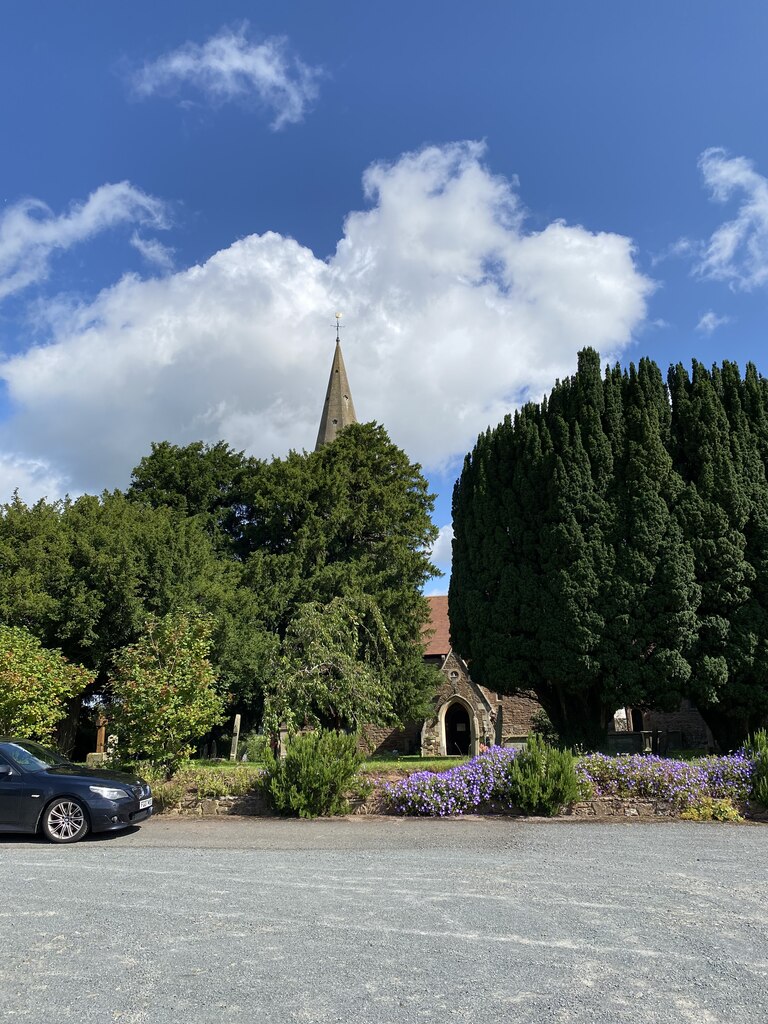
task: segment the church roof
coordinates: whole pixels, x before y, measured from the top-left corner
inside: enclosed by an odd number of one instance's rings
[[[425,628],[424,632],[425,640],[425,656],[445,656],[451,651],[450,636],[450,628],[448,612],[448,596],[432,596],[427,598],[430,610],[430,621]]]
[[[339,341],[337,336],[336,346],[315,449],[317,450],[326,444],[332,442],[343,428],[357,421],[346,371]]]

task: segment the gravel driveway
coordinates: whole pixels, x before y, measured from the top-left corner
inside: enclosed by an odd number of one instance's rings
[[[157,819],[137,831],[62,848],[27,838],[0,836],[0,1021],[110,1024],[287,1021],[336,1022],[481,1021],[617,1024],[619,1018],[663,1024],[764,1024],[768,1014],[768,828],[671,822],[601,824],[477,819],[450,820],[354,819],[295,822],[255,819]]]

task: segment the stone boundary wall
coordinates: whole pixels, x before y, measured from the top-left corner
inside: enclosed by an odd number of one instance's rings
[[[167,807],[160,806],[155,810],[154,815],[175,816],[205,816],[228,815],[251,816],[267,816],[272,813],[266,798],[257,790],[241,796],[223,796],[215,798],[199,797],[195,789],[187,791],[179,805]]]
[[[587,801],[583,801],[575,804],[564,812],[565,817],[590,818],[630,817],[641,818],[679,818],[680,813],[671,802],[637,798],[598,797]]]
[[[598,797],[577,803],[565,810],[560,817],[564,819],[640,819],[644,820],[675,819],[680,818],[680,812],[670,802],[636,798]],[[273,816],[268,801],[260,792],[254,791],[243,796],[225,796],[217,798],[200,798],[194,790],[189,790],[178,806],[157,809],[154,815],[198,817],[207,817],[227,815],[248,816]],[[402,817],[388,813],[384,792],[375,788],[366,799],[351,802],[350,813],[354,815],[380,815]],[[768,823],[768,809],[756,807],[749,809],[739,808],[741,814],[751,821]],[[525,817],[489,806],[478,810],[478,814],[520,818]]]

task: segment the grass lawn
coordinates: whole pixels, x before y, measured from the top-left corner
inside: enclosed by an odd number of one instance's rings
[[[375,755],[365,759],[362,768],[363,774],[378,774],[389,771],[395,771],[402,774],[424,771],[439,772],[467,762],[470,758],[462,756],[453,756],[429,758],[418,755],[405,756]],[[225,773],[234,770],[238,767],[258,767],[261,762],[232,762],[228,760],[196,759],[191,763],[196,767],[213,768]]]
[[[404,773],[409,773],[421,771],[439,772],[466,763],[471,759],[465,756],[450,756],[429,758],[418,755],[404,756],[382,755],[376,755],[364,760],[362,771],[366,774],[374,774],[394,770]]]
[[[195,767],[216,768],[225,771],[232,771],[239,767],[258,767],[264,764],[260,761],[231,761],[228,759],[210,759],[194,758],[191,762]]]

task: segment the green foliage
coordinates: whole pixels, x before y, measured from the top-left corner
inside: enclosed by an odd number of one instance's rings
[[[173,613],[161,618],[149,618],[139,641],[123,650],[116,660],[116,672],[111,684],[112,703],[109,712],[111,726],[119,737],[121,758],[145,757],[169,774],[192,753],[197,740],[223,719],[225,702],[217,692],[215,674],[208,657],[211,644],[210,620],[181,613]]]
[[[364,676],[377,661],[382,684],[389,694],[388,707],[399,720],[418,716],[428,710],[435,691],[435,676],[423,662],[422,631],[430,615],[421,587],[437,573],[427,554],[438,533],[429,518],[434,502],[418,465],[413,465],[377,424],[353,424],[317,452],[290,455],[259,467],[244,498],[246,555],[243,583],[261,598],[264,625],[288,641],[282,655],[291,663],[297,646],[307,646],[306,629],[316,634],[317,615],[327,608],[335,620],[357,616],[361,627],[355,627],[362,655],[371,648],[366,632],[388,647],[388,656],[367,658],[362,667]],[[349,649],[349,644],[335,628],[330,647]]]
[[[223,771],[217,766],[199,766],[192,762],[181,774],[188,787],[196,789],[199,797],[215,799],[226,796],[242,796],[254,789],[262,777],[261,769],[242,764],[238,764],[229,771]]]
[[[526,747],[510,761],[506,781],[505,799],[528,815],[551,816],[558,814],[563,808],[583,798],[583,789],[575,768],[576,762],[572,752],[554,747],[535,734],[530,734]]]
[[[695,700],[723,750],[738,747],[748,732],[768,721],[768,385],[751,366],[743,379],[734,363],[708,371],[696,362],[690,377],[681,366],[670,369],[668,389],[657,366],[646,358],[626,369],[609,367],[601,378],[598,353],[584,350],[574,377],[557,383],[545,402],[529,404],[478,438],[453,492],[454,560],[449,595],[453,644],[484,684],[503,693],[533,689],[561,738],[589,749],[598,748],[611,715],[619,705],[675,710],[684,696]]]
[[[129,500],[153,506],[170,508],[186,517],[197,517],[222,550],[237,552],[242,531],[241,516],[243,490],[247,476],[258,469],[258,461],[233,450],[223,441],[210,446],[198,441],[182,447],[164,441],[152,444],[150,455],[144,457],[132,473],[131,485],[127,492]]]
[[[223,687],[236,692],[240,701],[261,711],[259,680],[267,674],[279,640],[259,627],[257,595],[240,586],[240,565],[216,552],[200,517],[190,518],[177,509],[130,501],[117,492],[49,504],[42,501],[28,508],[18,498],[0,509],[0,621],[29,628],[47,647],[60,647],[69,659],[85,665],[98,674],[87,696],[103,695],[117,651],[137,641],[148,615],[162,616],[172,612],[202,612],[213,617],[211,657]]]
[[[259,763],[263,762],[268,745],[268,740],[267,736],[254,730],[247,734],[243,739],[243,746],[247,761],[253,763]]]
[[[323,606],[314,603],[301,606],[289,624],[283,646],[283,657],[273,677],[266,686],[265,727],[273,733],[284,720],[292,732],[301,727],[323,725],[336,729],[355,729],[367,722],[395,721],[393,686],[385,668],[394,653],[382,616],[373,601],[359,594],[355,599],[335,598]]]
[[[531,732],[539,736],[548,743],[559,747],[559,737],[545,710],[541,709],[532,715],[530,723]]]
[[[26,626],[49,646],[61,646],[67,656],[103,673],[110,669],[114,651],[136,641],[148,614],[161,615],[180,608],[199,608],[218,613],[236,582],[226,564],[217,559],[210,542],[199,524],[167,508],[156,509],[128,501],[118,492],[50,504],[40,502],[29,508],[17,499],[0,509],[0,618],[9,624]]]
[[[142,764],[137,767],[138,773],[150,784],[152,791],[154,814],[180,806],[188,788],[187,780],[183,774],[174,774],[169,778],[163,770],[158,771],[146,764]]]
[[[295,453],[268,463],[242,457],[221,443],[210,448],[200,443],[181,448],[162,442],[134,471],[130,500],[194,516],[214,538],[218,552],[238,574],[236,596],[227,602],[215,649],[217,662],[228,666],[227,683],[250,724],[260,717],[262,699],[278,674],[305,690],[314,662],[298,663],[297,654],[322,642],[319,618],[327,608],[335,622],[339,606],[348,609],[349,641],[336,630],[324,646],[337,656],[358,643],[361,665],[356,677],[371,682],[374,660],[367,656],[366,621],[378,616],[375,630],[381,643],[387,637],[388,655],[373,672],[387,698],[384,712],[401,720],[427,713],[435,688],[435,675],[423,664],[421,632],[430,615],[421,588],[436,572],[427,555],[437,532],[430,519],[433,501],[422,473],[376,424],[354,424],[318,452]],[[328,723],[344,720],[331,710]],[[359,617],[360,628],[350,625],[350,616]],[[344,677],[351,676],[346,653]]]
[[[768,731],[764,729],[757,731],[749,737],[745,746],[747,753],[753,758],[752,784],[751,798],[764,807],[768,809]]]
[[[13,735],[48,742],[55,727],[66,714],[66,702],[82,693],[93,677],[84,667],[69,663],[59,650],[46,650],[37,638],[24,628],[0,625],[0,734]]]
[[[766,383],[750,365],[743,380],[738,365],[728,362],[708,370],[695,360],[690,376],[680,364],[670,369],[669,383],[672,402],[671,449],[678,472],[688,485],[679,505],[678,516],[685,539],[692,552],[700,598],[697,610],[698,630],[689,658],[693,670],[689,691],[723,751],[738,748],[749,732],[768,722],[768,495],[765,424],[768,402]]]
[[[730,799],[725,798],[717,799],[706,797],[699,802],[686,808],[681,812],[680,817],[686,820],[701,821],[742,822],[743,818]]]
[[[345,814],[348,810],[348,793],[359,781],[358,777],[363,758],[358,751],[355,736],[332,731],[318,730],[296,736],[289,742],[285,758],[279,760],[269,750],[267,754],[264,787],[276,812],[308,818],[324,815]]]

